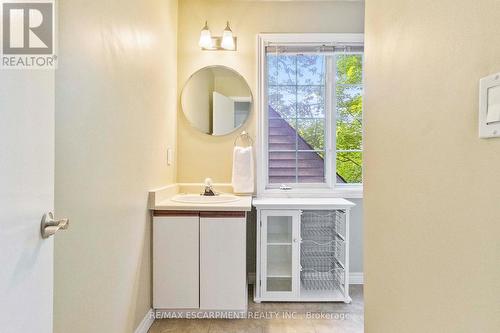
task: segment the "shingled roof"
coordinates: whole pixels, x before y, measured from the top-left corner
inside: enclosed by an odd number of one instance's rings
[[[313,150],[314,148],[309,145],[282,116],[269,105],[269,138],[268,149],[273,152],[269,152],[269,182],[276,184],[296,183],[296,172],[298,177],[298,182],[303,183],[323,183],[325,180],[324,161],[323,157],[316,152],[298,152],[296,164],[296,152],[276,152],[276,150],[295,150],[297,145],[298,150]],[[345,180],[337,174],[337,182],[345,183]]]

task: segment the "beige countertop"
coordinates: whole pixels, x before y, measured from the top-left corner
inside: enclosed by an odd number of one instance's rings
[[[252,196],[238,196],[239,200],[230,202],[220,203],[186,203],[173,201],[168,199],[161,201],[155,206],[154,210],[179,210],[202,211],[250,211],[252,206]]]
[[[188,203],[175,201],[171,200],[172,197],[183,192],[184,188],[182,188],[177,184],[173,184],[162,188],[150,191],[149,194],[149,210],[166,210],[189,211],[251,211],[252,205],[252,195],[237,195],[238,200],[229,202],[217,203]],[[198,193],[189,191],[188,194]]]

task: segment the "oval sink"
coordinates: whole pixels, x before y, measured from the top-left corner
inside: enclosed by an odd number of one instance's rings
[[[197,194],[178,194],[171,198],[172,201],[183,203],[211,204],[218,203],[224,203],[231,202],[239,200],[237,196],[229,194],[221,194],[214,196],[204,196]]]

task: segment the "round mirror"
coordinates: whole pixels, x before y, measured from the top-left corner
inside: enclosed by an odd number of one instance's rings
[[[191,76],[183,88],[181,96],[181,104],[183,112],[191,126],[204,133],[211,135],[218,136],[228,134],[232,132],[243,124],[249,116],[252,106],[252,96],[250,88],[244,78],[237,72],[227,67],[221,66],[211,66],[200,69]]]

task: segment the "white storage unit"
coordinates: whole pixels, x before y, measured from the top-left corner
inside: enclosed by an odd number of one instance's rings
[[[256,285],[254,297],[255,302],[268,301],[340,301],[348,303],[352,300],[349,296],[349,213],[354,204],[344,199],[336,198],[265,198],[253,200],[253,204],[257,209],[257,256]]]
[[[181,313],[195,310],[204,311],[230,311],[245,312],[247,308],[246,257],[246,213],[238,211],[209,212],[199,211],[154,211],[153,216],[153,306],[155,310],[163,310]]]

